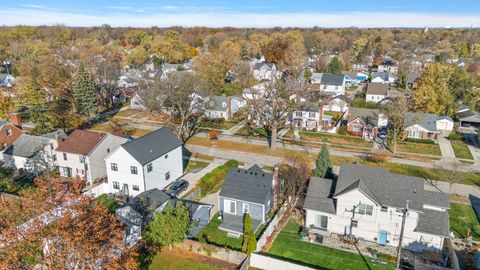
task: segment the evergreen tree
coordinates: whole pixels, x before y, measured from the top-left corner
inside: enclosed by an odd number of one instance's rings
[[[90,117],[95,115],[98,111],[97,93],[96,92],[92,81],[89,73],[86,68],[84,63],[81,61],[79,68],[73,88],[74,98],[76,109],[79,114],[84,115]]]
[[[312,173],[313,176],[324,178],[330,174],[332,167],[331,161],[330,157],[329,152],[325,144],[324,144],[316,159],[316,164],[315,168]]]
[[[28,82],[21,86],[22,90],[22,99],[24,103],[29,107],[30,111],[29,115],[31,121],[35,124],[34,128],[32,132],[35,134],[44,134],[49,132],[52,130],[52,126],[49,121],[48,114],[46,106],[46,90],[40,85],[38,81],[39,73],[37,69],[33,68],[29,77],[30,77]]]
[[[336,56],[332,58],[328,65],[327,70],[329,73],[340,74],[343,68],[343,64],[340,59],[339,60]]]
[[[246,252],[247,256],[250,256],[256,249],[257,243],[255,235],[252,229],[250,231],[250,235],[248,243],[247,251]]]
[[[244,222],[243,239],[242,250],[243,252],[247,252],[249,239],[250,239],[250,234],[252,230],[251,219],[249,214],[247,213],[244,218]]]
[[[248,61],[250,57],[249,58],[249,53],[246,43],[242,43],[240,49],[240,56],[241,60],[246,61]]]

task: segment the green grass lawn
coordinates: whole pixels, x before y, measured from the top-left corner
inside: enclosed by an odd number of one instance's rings
[[[217,212],[208,225],[203,228],[195,237],[201,242],[206,242],[218,246],[236,250],[241,250],[243,241],[243,236],[236,238],[228,237],[226,231],[221,230],[218,228],[222,221],[218,219],[219,214]],[[258,239],[262,231],[263,231],[264,225],[260,225],[255,234]]]
[[[103,194],[101,195],[94,200],[103,203],[105,207],[107,207],[111,213],[114,213],[117,208],[121,206],[120,205],[114,198],[109,198],[107,194]]]
[[[451,141],[450,141],[454,151],[455,155],[457,158],[468,159],[473,160],[473,157],[467,145],[462,141],[457,140],[453,140]]]
[[[355,136],[343,135],[336,135],[323,133],[313,132],[300,131],[300,136],[301,134],[302,139],[310,141],[323,142],[327,143],[343,145],[343,146],[347,145],[363,147],[372,147],[372,142],[367,141],[360,137]]]
[[[467,238],[468,231],[470,228],[470,234],[474,240],[480,240],[480,224],[478,219],[471,205],[466,205],[455,203],[451,203],[449,212],[450,216],[450,229],[457,237],[462,238]]]
[[[436,144],[427,144],[408,142],[399,142],[397,145],[397,151],[418,154],[423,154],[441,156],[441,154],[440,147]]]
[[[349,270],[370,269],[374,270],[393,269],[396,267],[392,263],[382,264],[373,261],[370,257],[366,256],[362,259],[361,255],[345,251],[329,248],[321,245],[304,242],[299,239],[299,233],[300,226],[293,221],[290,221],[284,229],[279,234],[274,242],[272,247],[269,252],[268,255],[296,263],[301,264],[315,268],[334,269]]]
[[[201,270],[221,270],[224,269],[217,266],[200,261],[195,257],[192,258],[181,256],[176,255],[170,252],[163,252],[157,254],[154,258],[148,269],[151,270],[165,270],[178,269]]]
[[[237,124],[238,124],[238,121],[233,121],[213,120],[204,120],[206,121],[201,122],[200,127],[209,129],[214,128],[218,130],[227,130],[233,127]]]
[[[192,170],[200,170],[208,166],[210,163],[194,160],[188,159],[190,160],[184,160],[184,164],[185,168],[184,169],[186,173],[190,172]]]

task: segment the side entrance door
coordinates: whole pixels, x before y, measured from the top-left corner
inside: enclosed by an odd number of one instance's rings
[[[386,245],[387,237],[387,231],[383,230],[380,230],[379,239],[378,243],[381,245]]]

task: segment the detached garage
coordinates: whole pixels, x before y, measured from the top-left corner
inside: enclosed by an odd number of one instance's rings
[[[452,131],[454,126],[454,122],[450,117],[446,116],[440,116],[436,121],[436,129],[439,131]]]

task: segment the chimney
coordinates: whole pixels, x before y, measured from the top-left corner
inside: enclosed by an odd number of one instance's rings
[[[61,132],[60,131],[56,131],[55,134],[55,139],[57,143],[57,146],[60,145],[60,144],[63,140],[60,135],[61,135]]]
[[[279,188],[279,170],[278,166],[275,166],[274,170],[273,179],[273,194],[274,198],[273,205],[273,209],[276,209],[278,204]]]
[[[13,113],[11,117],[11,120],[12,124],[13,124],[18,127],[21,128],[22,123],[21,122],[21,116],[17,113]]]
[[[228,120],[231,119],[232,115],[231,114],[231,98],[229,95],[227,98],[227,116]]]
[[[317,131],[320,131],[322,129],[323,125],[323,104],[321,101],[319,104],[319,118],[317,127]]]

